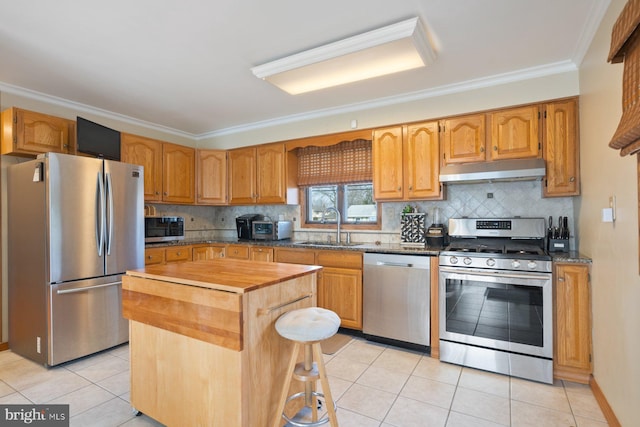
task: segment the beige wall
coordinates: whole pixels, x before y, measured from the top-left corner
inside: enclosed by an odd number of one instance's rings
[[[623,426],[638,425],[640,418],[640,283],[638,256],[638,205],[636,157],[622,157],[607,145],[617,126],[621,113],[622,64],[611,65],[606,62],[611,38],[611,29],[626,0],[613,0],[580,70],[580,90],[581,94],[580,113],[582,196],[577,202],[575,211],[580,225],[580,250],[593,258],[592,277],[592,299],[595,378]],[[609,206],[609,196],[616,196],[617,216],[615,224],[601,222],[601,209]]]

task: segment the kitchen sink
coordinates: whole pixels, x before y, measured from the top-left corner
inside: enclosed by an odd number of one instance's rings
[[[354,242],[348,243],[343,242],[339,243],[338,242],[316,241],[304,241],[302,242],[294,242],[295,245],[308,246],[312,246],[335,247],[346,247],[359,246],[364,244],[362,243],[352,243]]]

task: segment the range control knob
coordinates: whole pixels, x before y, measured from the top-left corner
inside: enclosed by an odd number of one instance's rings
[[[521,264],[519,260],[513,260],[511,264],[512,267],[514,268],[518,268],[522,265]]]
[[[472,263],[472,259],[468,257],[465,257],[463,260],[464,264],[466,265],[470,265]]]
[[[529,269],[535,269],[537,267],[537,263],[535,261],[531,260],[532,261],[529,261],[527,265]]]
[[[497,264],[496,263],[495,259],[491,258],[488,258],[486,261],[486,265],[490,267],[493,267]]]
[[[457,264],[458,262],[458,258],[455,256],[451,256],[449,260],[450,263],[453,264]]]

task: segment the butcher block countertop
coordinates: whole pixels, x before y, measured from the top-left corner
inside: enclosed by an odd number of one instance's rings
[[[272,285],[318,271],[323,267],[304,265],[229,259],[219,259],[167,264],[163,265],[151,265],[141,269],[127,271],[127,275],[135,277],[164,281],[186,285],[196,286],[242,294],[253,290]]]
[[[198,426],[251,427],[272,426],[282,415],[275,413],[294,343],[281,337],[275,329],[275,321],[288,311],[315,306],[317,302],[317,276],[322,267],[314,266],[229,259],[225,258],[151,266],[126,272],[122,285],[123,316],[130,320],[130,358],[131,402],[133,407],[169,427]],[[302,391],[304,385],[298,381],[291,385],[291,393]]]

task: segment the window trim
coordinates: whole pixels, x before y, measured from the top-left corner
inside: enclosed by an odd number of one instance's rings
[[[301,218],[300,224],[301,228],[320,229],[334,230],[336,222],[328,222],[324,224],[315,222],[307,222],[307,194],[306,187],[300,187],[299,190],[300,210]],[[382,211],[381,207],[382,203],[376,201],[377,211],[376,217],[378,222],[374,223],[370,222],[367,223],[357,224],[349,222],[341,222],[341,230],[353,231],[362,230],[382,230],[382,219],[381,215]],[[345,184],[331,184],[334,185],[347,185]]]

